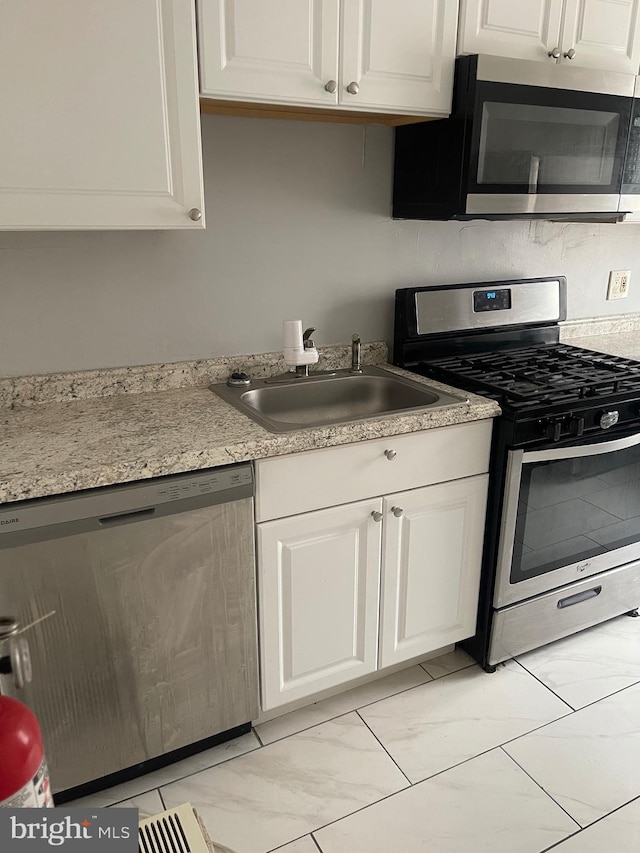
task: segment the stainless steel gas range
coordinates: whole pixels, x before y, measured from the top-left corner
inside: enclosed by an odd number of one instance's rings
[[[636,616],[640,598],[640,363],[559,343],[559,323],[566,315],[566,280],[562,277],[401,289],[396,292],[394,364],[499,401],[502,411],[494,432],[483,568],[476,636],[465,643],[468,650],[490,672],[500,662],[623,613]]]

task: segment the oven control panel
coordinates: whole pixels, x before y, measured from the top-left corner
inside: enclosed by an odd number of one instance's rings
[[[473,292],[473,309],[475,313],[490,311],[498,311],[511,309],[511,288],[501,288],[503,289],[483,290],[478,290]]]
[[[593,438],[597,434],[614,427],[640,425],[640,412],[636,401],[623,401],[615,404],[616,408],[606,409],[591,407],[555,415],[551,414],[547,417],[520,421],[517,427],[516,444],[538,444],[563,441],[585,437]]]

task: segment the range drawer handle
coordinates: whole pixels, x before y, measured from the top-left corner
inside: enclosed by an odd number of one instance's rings
[[[598,596],[602,590],[602,586],[597,586],[597,587],[577,593],[575,594],[559,600],[556,606],[560,609],[572,606]]]

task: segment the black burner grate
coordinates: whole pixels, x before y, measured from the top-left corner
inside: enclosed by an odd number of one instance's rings
[[[603,354],[561,344],[542,346],[496,352],[438,358],[424,364],[430,374],[453,384],[463,382],[466,389],[490,395],[501,402],[520,407],[524,405],[565,401],[569,403],[583,399],[596,399],[620,392],[640,391],[640,363],[620,357]]]

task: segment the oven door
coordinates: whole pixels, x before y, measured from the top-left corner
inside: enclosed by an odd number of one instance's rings
[[[629,75],[617,75],[615,80],[599,80],[596,72],[561,68],[539,68],[540,64],[483,56],[478,58],[477,78],[473,99],[467,108],[471,120],[469,150],[463,182],[466,189],[466,214],[506,215],[531,214],[614,213],[619,209],[623,164],[630,122],[635,79]]]
[[[494,602],[497,609],[640,558],[640,432],[619,439],[529,452],[514,449],[508,455]]]

